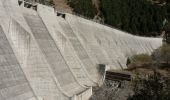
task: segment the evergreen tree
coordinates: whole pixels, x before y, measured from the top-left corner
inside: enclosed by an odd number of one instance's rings
[[[170,81],[169,77],[165,77],[161,76],[161,75],[158,71],[157,73],[155,70],[153,75],[149,75],[148,78],[140,78],[138,75],[136,78],[133,82],[134,82],[133,87],[134,94],[131,96],[129,96],[127,100],[170,100]]]
[[[154,36],[160,34],[160,33],[162,30],[162,23],[165,18],[168,19],[170,18],[170,0],[164,0],[160,2],[162,2],[166,1],[167,3],[166,5],[162,6],[158,4],[154,4],[150,1],[146,0],[100,0],[100,5],[102,14],[101,15],[102,19],[104,17],[105,20],[104,21],[105,23],[120,29],[128,32],[134,34],[149,36]],[[69,1],[69,5],[73,8],[73,11],[77,13],[85,16],[90,18],[94,18],[95,14],[96,16],[97,11],[93,4],[91,0],[67,0]]]

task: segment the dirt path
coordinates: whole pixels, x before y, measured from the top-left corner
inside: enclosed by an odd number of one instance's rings
[[[60,11],[69,12],[67,13],[72,13],[72,8],[68,5],[67,4],[67,0],[53,0],[55,5],[56,10]]]

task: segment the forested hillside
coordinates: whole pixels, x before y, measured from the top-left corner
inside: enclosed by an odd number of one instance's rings
[[[91,18],[92,18],[97,14],[97,10],[92,3],[92,1],[90,0],[68,0],[68,4],[73,8],[73,12],[74,12],[81,15]]]
[[[163,21],[170,18],[170,16],[167,15],[170,14],[170,0],[166,0],[156,1],[154,2],[146,0],[100,0],[100,2],[99,4],[101,12],[100,17],[104,19],[105,24],[107,24],[115,27],[120,29],[131,33],[134,34],[146,36],[152,36],[159,35],[162,30],[163,26]],[[97,11],[91,0],[68,0],[68,4],[72,7],[74,12],[85,16],[90,18],[94,18],[94,17],[97,13]]]
[[[92,19],[96,18],[96,14],[98,19],[99,17],[101,22],[104,23],[120,29],[128,32],[133,34],[145,36],[155,36],[160,35],[164,26],[163,25],[164,20],[166,19],[170,21],[170,0],[67,0],[67,4],[63,4],[66,5],[68,4],[72,9],[69,11],[72,11],[77,14],[79,14]],[[55,4],[57,4],[57,0],[39,0],[35,0],[43,4],[49,5],[53,5],[53,1],[55,1]],[[64,6],[61,4],[57,5],[56,6],[56,8],[63,8],[63,12],[64,10],[65,7],[58,7],[59,5]],[[95,3],[94,5],[94,1],[100,2],[96,4],[98,5],[97,8]],[[58,0],[58,1],[62,1],[60,0]]]

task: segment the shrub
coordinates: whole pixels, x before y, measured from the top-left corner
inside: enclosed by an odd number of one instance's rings
[[[168,63],[170,60],[170,45],[169,44],[165,44],[160,48],[161,52],[161,56],[162,60],[166,61]]]
[[[146,36],[152,36],[159,35],[162,30],[163,25],[162,23],[165,19],[170,20],[170,4],[169,0],[166,0],[167,3],[166,5],[162,6],[158,5],[160,4],[155,4],[151,3],[151,0],[98,0],[101,2],[98,4],[100,8],[98,9],[101,12],[100,17],[104,19],[104,23],[115,27],[133,34],[141,35]],[[97,10],[93,4],[92,5],[92,0],[68,0],[69,4],[73,9],[74,12],[85,16],[93,19],[97,12]]]
[[[74,12],[78,14],[80,14],[87,17],[92,19],[93,17],[94,19],[95,14],[96,16],[97,10],[94,5],[93,5],[91,0],[68,0],[68,5],[69,3],[70,7],[72,7]]]
[[[139,76],[138,76],[134,79],[132,83],[133,83],[132,86],[134,94],[130,96],[129,96],[127,100],[170,100],[170,78],[168,77],[164,77],[158,72],[154,71],[154,74],[149,75],[148,77],[142,78]]]
[[[131,57],[131,63],[147,63],[152,62],[152,57],[150,55],[146,54],[138,54],[140,55],[135,55]]]

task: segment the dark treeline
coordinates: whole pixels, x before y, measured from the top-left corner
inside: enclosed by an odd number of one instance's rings
[[[101,17],[105,19],[104,20],[105,23],[120,29],[131,33],[134,34],[146,36],[152,36],[159,35],[162,30],[163,26],[163,22],[166,17],[166,19],[170,18],[170,0],[161,0],[163,1],[159,4],[155,4],[150,1],[146,0],[100,0],[101,4],[100,2],[101,12],[102,12]],[[97,12],[91,1],[92,0],[68,0],[70,5],[73,9],[73,11],[79,14],[83,15],[87,17],[92,18],[96,15]],[[166,1],[166,4],[164,5],[163,6],[163,2]]]
[[[105,18],[105,23],[116,27],[120,29],[124,30],[133,34],[143,35],[147,36],[151,36],[156,35],[161,32],[163,26],[163,22],[166,17],[166,6],[161,6],[157,4],[152,4],[151,2],[144,0],[101,0],[102,7],[102,11]]]
[[[93,5],[91,0],[68,0],[68,4],[71,5],[69,6],[73,8],[73,12],[74,12],[87,17],[92,18],[96,15],[97,11],[97,10]]]

